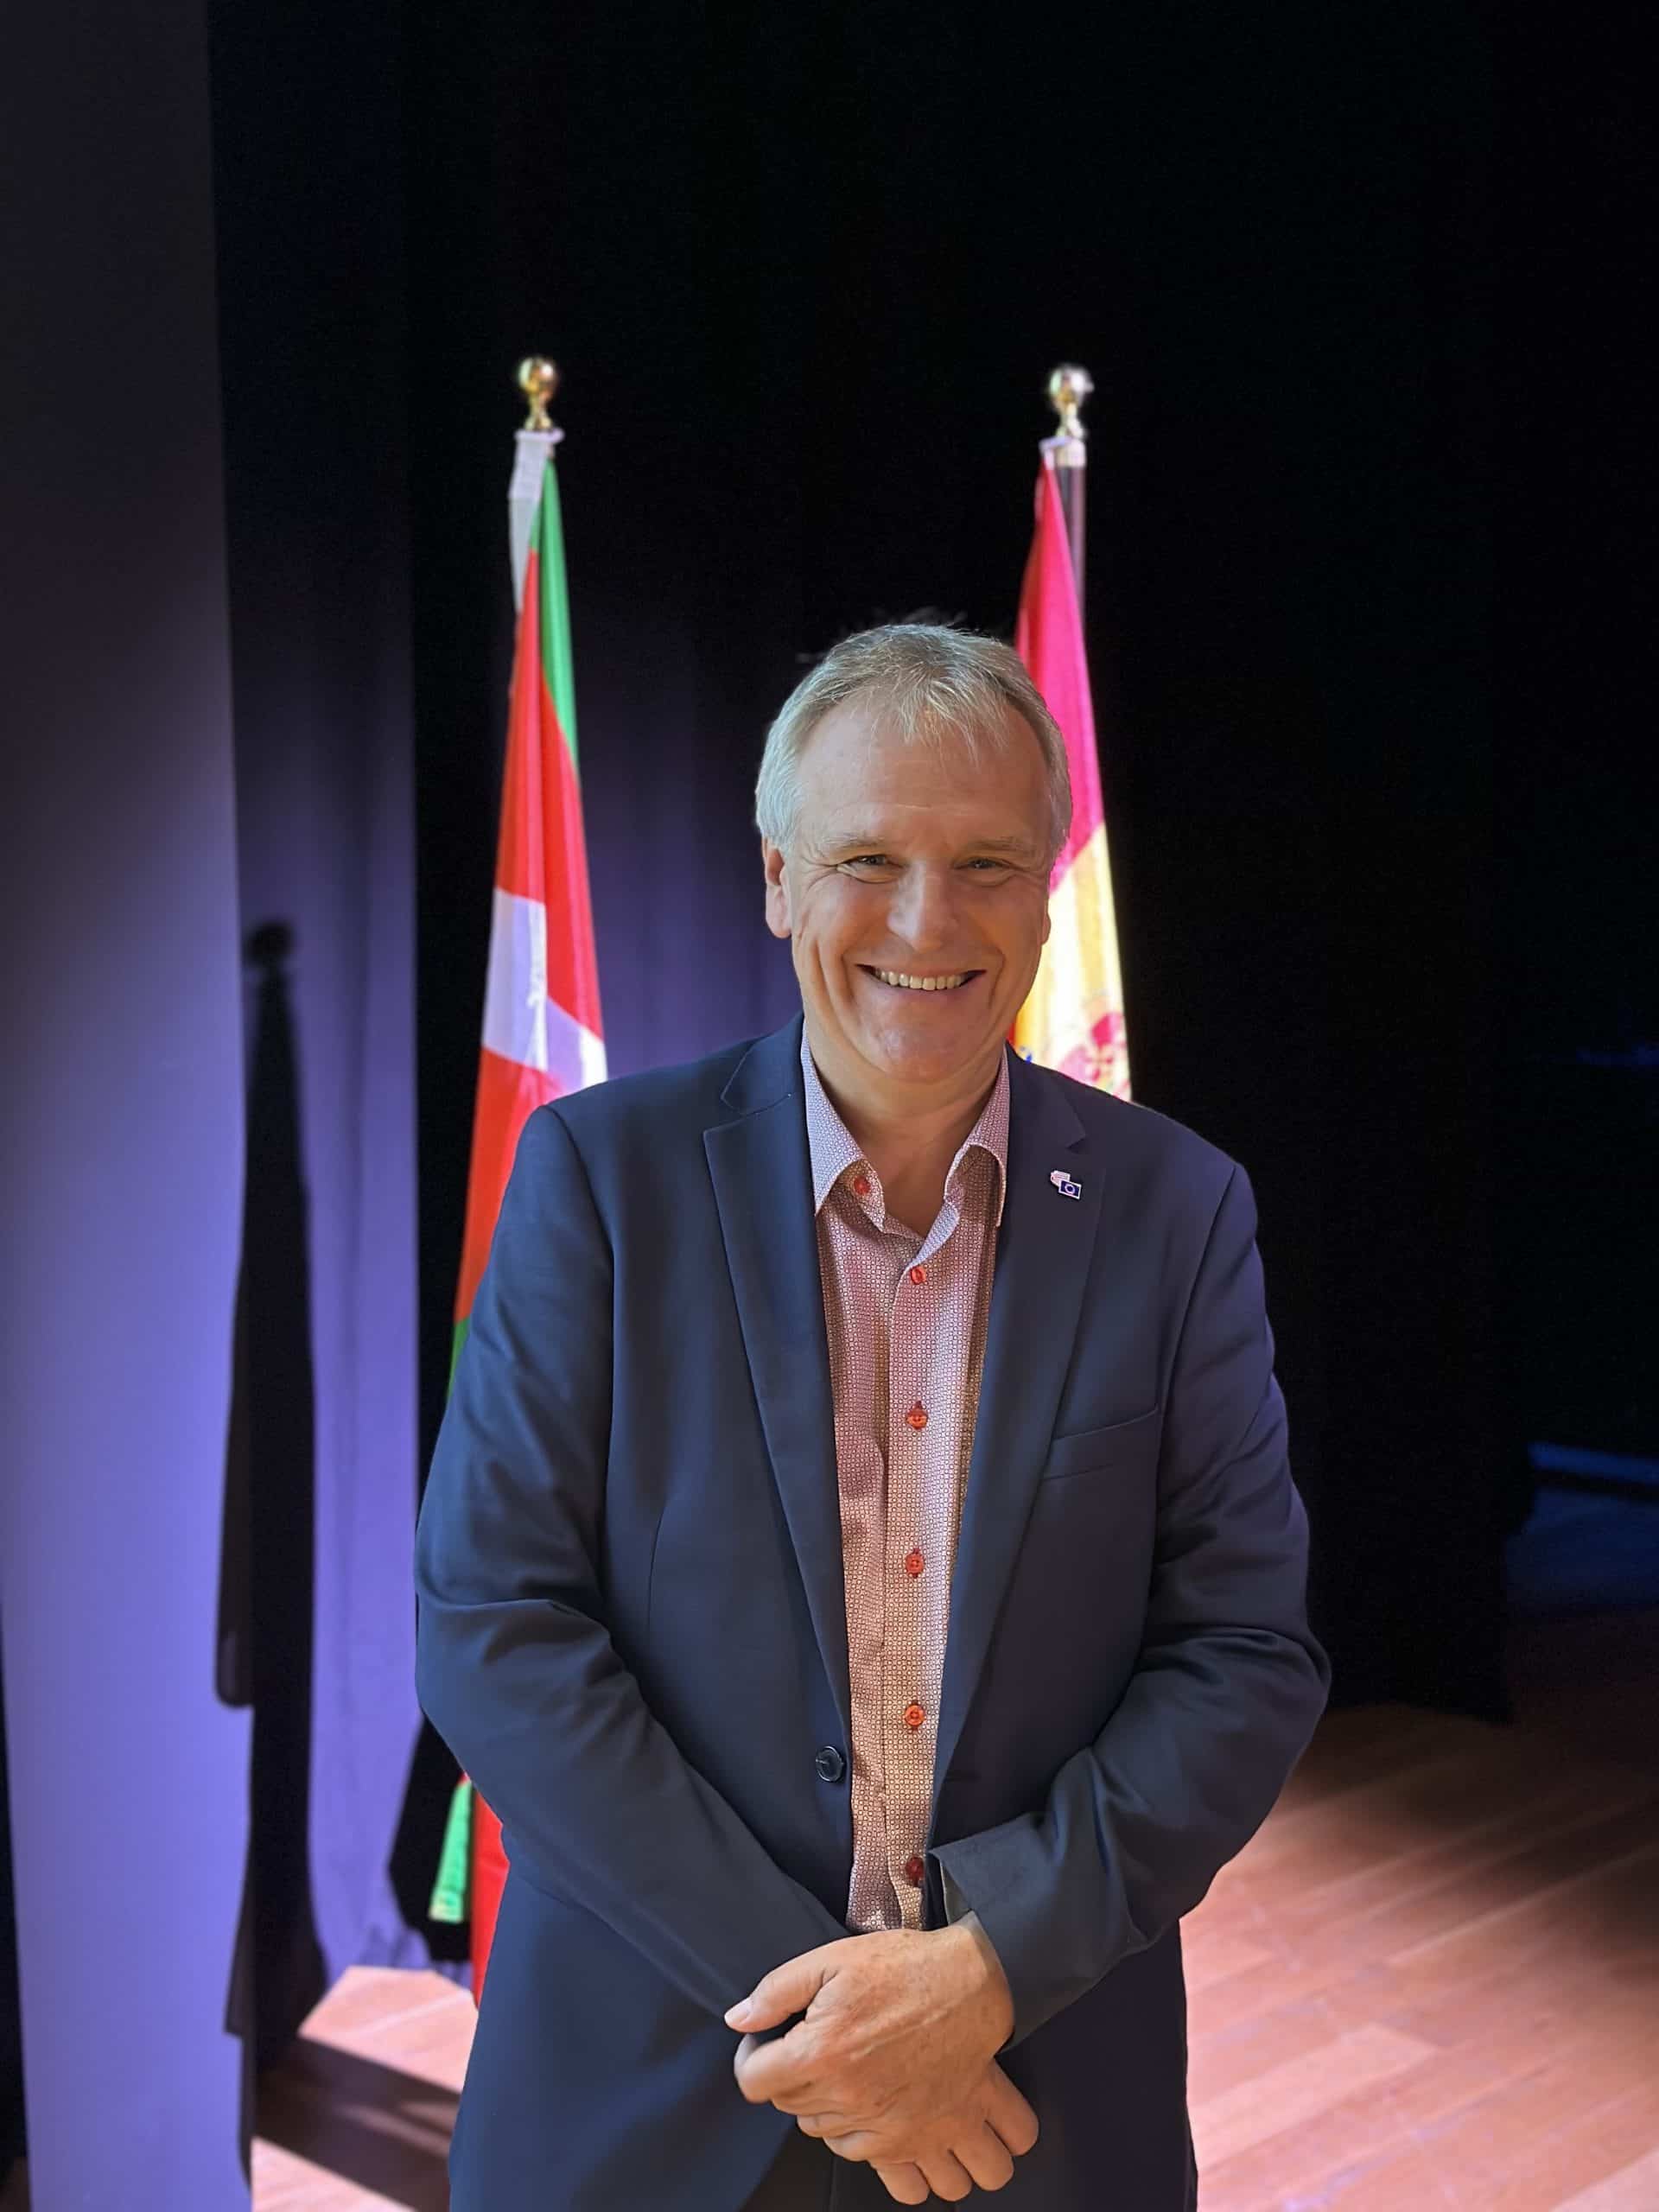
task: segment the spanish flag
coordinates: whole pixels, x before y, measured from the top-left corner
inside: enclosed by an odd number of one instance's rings
[[[1022,583],[1014,646],[1065,737],[1073,803],[1071,830],[1055,862],[1051,881],[1051,933],[1031,992],[1015,1020],[1013,1043],[1023,1055],[1123,1098],[1131,1095],[1122,986],[1096,741],[1081,613],[1054,455],[1046,449],[1036,493],[1035,528]]]

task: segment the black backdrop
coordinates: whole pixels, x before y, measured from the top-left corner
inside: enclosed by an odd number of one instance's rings
[[[928,605],[1006,631],[1018,588],[1046,370],[1073,357],[1093,371],[1090,602],[1137,1095],[1235,1151],[1255,1179],[1297,1465],[1318,1524],[1314,1602],[1346,1700],[1395,1695],[1500,1712],[1498,1538],[1520,1500],[1494,1404],[1491,1243],[1494,67],[1474,11],[1440,0],[1382,11],[1154,10],[979,18],[926,1],[902,8],[664,7],[422,16],[409,52],[411,296],[421,397],[413,419],[421,811],[426,1431],[436,1419],[461,1186],[508,619],[500,502],[515,354],[543,345],[565,364],[563,480],[601,976],[614,1067],[687,1055],[781,1014],[790,986],[760,924],[747,796],[764,723],[802,663],[846,628]]]
[[[787,1008],[779,951],[760,931],[747,800],[762,726],[804,657],[840,630],[925,606],[1006,625],[1027,530],[1039,392],[1057,358],[1094,370],[1090,620],[1113,823],[1138,1094],[1236,1150],[1260,1195],[1296,1459],[1316,1524],[1315,1617],[1337,1662],[1337,1693],[1502,1713],[1500,1537],[1525,1509],[1529,1437],[1654,1455],[1659,959],[1655,958],[1650,687],[1654,204],[1647,11],[1630,0],[1553,22],[1459,1],[1117,11],[1108,21],[908,4],[556,10],[482,0],[464,14],[385,0],[201,0],[200,7],[37,11],[3,86],[11,588],[1,605],[16,988],[7,1097],[29,1103],[12,1453],[69,1518],[9,1480],[0,1495],[90,1595],[78,1615],[7,1586],[11,1834],[41,2174],[73,2166],[95,2196],[110,2144],[74,2125],[86,2050],[116,2030],[150,2114],[188,2114],[205,2190],[239,2186],[221,2028],[245,1815],[244,1734],[207,1699],[233,1276],[234,1005],[228,995],[239,927],[288,924],[307,1262],[289,1272],[302,1333],[309,1301],[315,1464],[308,1496],[275,1480],[266,1503],[315,1516],[310,1906],[330,1961],[419,1955],[382,1879],[412,1728],[406,1537],[441,1399],[459,1241],[509,639],[502,498],[512,416],[505,378],[533,344],[563,357],[563,468],[607,1027],[619,1070],[752,1032]],[[55,1707],[38,1704],[111,1637],[158,1662],[105,1671],[82,1719],[119,1746],[74,1834],[118,1838],[110,1912],[66,1916]],[[200,1878],[117,1929],[124,1891],[184,1808]],[[142,1932],[181,2005],[176,2035],[130,2033]],[[418,1091],[421,1435],[416,1439],[412,1224]],[[405,1850],[397,1899],[418,1923],[430,1847]],[[90,1401],[80,1346],[99,1296],[122,1325],[99,1338]],[[251,1145],[249,1220],[276,1197]],[[177,2196],[178,2141],[149,2131]]]
[[[1235,1151],[1255,1179],[1297,1468],[1316,1524],[1312,1601],[1343,1702],[1390,1696],[1502,1716],[1503,1544],[1529,1506],[1528,1438],[1649,1451],[1659,1426],[1649,1338],[1657,963],[1643,956],[1651,862],[1630,673],[1650,516],[1641,303],[1655,175],[1636,101],[1638,10],[1602,10],[1564,39],[1469,0],[1237,11],[1173,6],[1054,19],[939,5],[537,7],[506,0],[461,10],[215,0],[215,111],[234,524],[253,543],[252,481],[327,493],[329,621],[387,654],[372,715],[353,709],[338,652],[324,753],[368,788],[399,698],[393,631],[410,666],[416,818],[422,1461],[442,1412],[465,1180],[511,630],[503,507],[518,354],[557,353],[581,734],[607,1040],[617,1071],[686,1056],[772,1024],[792,1002],[786,961],[760,927],[748,791],[765,722],[805,661],[850,626],[927,607],[1006,630],[1024,554],[1045,374],[1065,356],[1092,369],[1090,609],[1137,1095]],[[423,1764],[395,1870],[404,1909],[418,1918],[447,1771]],[[287,623],[244,556],[238,645]]]

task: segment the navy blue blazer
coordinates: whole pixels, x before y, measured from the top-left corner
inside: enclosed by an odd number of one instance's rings
[[[503,1821],[511,1866],[451,2155],[453,2212],[739,2212],[795,2122],[739,2094],[723,2011],[778,1962],[850,1933],[849,1690],[833,1421],[795,1020],[781,1032],[690,1066],[612,1081],[540,1109],[524,1134],[435,1456],[416,1538],[420,1702]],[[1009,1977],[1016,2024],[999,2061],[1035,2107],[1042,2134],[997,2201],[1014,2212],[1188,2212],[1194,2201],[1179,1923],[1266,1816],[1325,1706],[1330,1669],[1305,1619],[1306,1517],[1291,1476],[1245,1173],[1180,1125],[1011,1057],[1010,1154],[978,1418],[953,1580],[926,1861],[925,1925],[944,1924],[942,1866],[982,1921]],[[870,2168],[836,2161],[836,2205],[891,2205]]]

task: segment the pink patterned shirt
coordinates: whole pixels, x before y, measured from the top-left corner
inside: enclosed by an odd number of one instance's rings
[[[854,1861],[847,1923],[860,1932],[920,1925],[938,1713],[949,1622],[949,1592],[975,1428],[1007,1161],[1009,1086],[1006,1053],[982,1115],[952,1160],[940,1211],[925,1236],[887,1215],[881,1184],[823,1090],[804,1034],[802,1050],[807,1125],[833,1400],[851,1693]],[[948,1917],[959,1917],[956,1896],[947,1897]]]

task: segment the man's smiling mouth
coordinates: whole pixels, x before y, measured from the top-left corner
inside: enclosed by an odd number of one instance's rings
[[[957,989],[984,971],[972,969],[929,976],[914,976],[903,971],[881,970],[866,966],[863,971],[891,988],[928,992]]]

